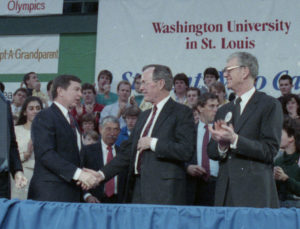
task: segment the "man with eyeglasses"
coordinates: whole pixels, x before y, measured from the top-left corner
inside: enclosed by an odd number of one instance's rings
[[[227,80],[227,86],[235,92],[236,96],[235,100],[221,107],[218,111],[215,119],[214,128],[210,127],[211,139],[208,145],[208,154],[211,159],[220,160],[220,168],[216,186],[215,199],[215,206],[271,207],[272,208],[279,207],[275,183],[272,171],[273,158],[278,150],[280,145],[282,121],[283,117],[280,103],[274,98],[256,90],[254,86],[255,79],[258,74],[258,63],[256,57],[247,52],[236,52],[229,56],[226,67],[223,71],[224,76]]]

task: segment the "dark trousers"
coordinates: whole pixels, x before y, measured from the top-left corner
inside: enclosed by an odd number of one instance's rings
[[[9,173],[7,172],[1,172],[0,175],[0,198],[5,198],[10,199],[10,184]]]
[[[135,178],[134,188],[133,192],[132,203],[142,203],[141,190],[141,179],[139,175],[136,175]]]
[[[216,184],[216,179],[215,177],[211,177],[206,181],[202,179],[197,179],[196,189],[196,193],[195,198],[194,205],[207,206],[214,206],[214,200]]]
[[[103,203],[119,203],[118,198],[118,196],[114,194],[113,196],[109,197],[105,196],[101,198],[100,202]]]

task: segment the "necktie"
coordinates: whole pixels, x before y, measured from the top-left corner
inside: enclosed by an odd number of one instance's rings
[[[235,125],[238,121],[241,115],[241,111],[240,102],[243,100],[239,97],[238,97],[235,102],[234,112],[233,116],[234,114],[234,123]]]
[[[202,167],[206,170],[207,174],[204,177],[205,181],[206,180],[210,177],[210,169],[209,160],[207,152],[207,147],[209,140],[209,133],[208,126],[207,124],[204,126],[205,130],[205,131],[202,144]]]
[[[105,193],[107,197],[111,197],[114,193],[115,187],[114,178],[110,179],[110,180],[106,182],[105,187]],[[107,156],[106,164],[110,162],[113,159],[112,148],[111,146],[107,146],[108,153]]]
[[[157,107],[156,104],[153,108],[152,116],[151,117],[142,135],[142,137],[143,137],[147,136],[149,131],[151,127],[155,116],[157,111]],[[140,152],[138,156],[137,163],[137,170],[139,174],[140,172],[141,160],[142,156],[142,152]]]
[[[75,122],[75,119],[74,118],[70,112],[68,112],[68,114],[70,121],[70,125],[72,129],[75,134],[76,137],[77,135]]]

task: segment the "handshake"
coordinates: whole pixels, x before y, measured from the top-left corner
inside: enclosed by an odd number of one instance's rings
[[[104,177],[98,172],[91,169],[84,168],[82,169],[77,182],[77,185],[80,185],[83,190],[88,190],[94,188],[100,184],[104,179]]]

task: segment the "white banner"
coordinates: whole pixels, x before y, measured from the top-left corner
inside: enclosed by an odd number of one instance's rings
[[[59,35],[28,35],[20,36],[0,36],[0,74],[12,74],[27,73],[32,71],[39,73],[58,73],[59,46]]]
[[[0,15],[17,16],[32,16],[41,15],[58,14],[62,14],[63,10],[63,0],[1,0],[0,3]]]
[[[96,77],[100,70],[105,69],[111,70],[114,76],[113,89],[120,79],[127,79],[132,82],[132,78],[139,72],[144,65],[154,63],[168,65],[172,70],[174,75],[183,72],[191,78],[191,86],[200,87],[203,83],[202,74],[206,67],[214,66],[220,71],[225,67],[227,57],[232,53],[238,51],[250,52],[257,57],[260,67],[257,88],[275,96],[279,96],[278,85],[278,78],[283,74],[290,74],[294,79],[294,92],[298,94],[300,85],[300,45],[299,41],[300,33],[300,0],[285,1],[277,0],[251,0],[246,1],[234,0],[227,1],[217,0],[170,0],[166,1],[156,0],[102,0],[99,5],[96,69]],[[224,80],[221,74],[221,82]]]

